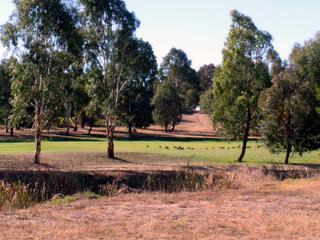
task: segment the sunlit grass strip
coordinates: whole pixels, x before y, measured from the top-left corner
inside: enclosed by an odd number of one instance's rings
[[[240,152],[240,142],[210,141],[192,141],[188,142],[184,141],[130,141],[122,140],[115,142],[115,148],[116,152],[142,153],[163,154],[173,156],[183,157],[194,160],[198,160],[207,162],[226,163],[234,162]],[[105,152],[107,148],[106,141],[43,141],[43,152],[52,153],[86,152]],[[284,154],[271,154],[268,150],[261,146],[261,143],[254,141],[250,141],[245,160],[248,163],[283,163]],[[8,143],[0,143],[0,154],[16,154],[33,153],[34,149],[34,143],[30,142],[12,142]],[[315,151],[310,153],[305,153],[303,156],[295,155],[290,159],[290,163],[313,163],[320,164],[320,151]]]

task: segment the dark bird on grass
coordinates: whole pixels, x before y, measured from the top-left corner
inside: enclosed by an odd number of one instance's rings
[[[168,150],[170,148],[168,146],[164,146],[166,147],[164,148]]]

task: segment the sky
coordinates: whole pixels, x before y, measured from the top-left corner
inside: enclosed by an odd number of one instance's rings
[[[129,10],[134,12],[141,23],[140,27],[137,32],[137,36],[142,38],[147,41],[152,45],[159,64],[172,47],[174,47],[184,50],[192,61],[192,65],[196,70],[201,66],[205,64],[213,63],[217,65],[221,63],[222,57],[221,53],[231,24],[230,11],[236,9],[242,13],[251,17],[259,29],[267,31],[273,36],[273,45],[283,59],[287,59],[295,43],[302,43],[306,40],[312,38],[320,29],[320,1],[316,0],[203,0],[124,0]],[[0,25],[6,22],[13,9],[12,0],[1,0],[0,5]],[[2,47],[0,47],[0,59],[6,55]]]

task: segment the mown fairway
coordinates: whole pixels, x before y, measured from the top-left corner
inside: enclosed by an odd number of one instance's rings
[[[176,156],[186,158],[186,162],[191,161],[193,162],[198,161],[210,163],[230,163],[235,161],[240,151],[240,142],[228,142],[215,140],[209,141],[137,141],[119,140],[115,142],[116,152],[127,153],[148,153],[165,155]],[[86,152],[102,152],[106,151],[106,141],[99,139],[95,141],[43,141],[43,152],[59,153]],[[264,148],[260,142],[250,141],[245,159],[245,163],[283,163],[284,154],[271,154]],[[34,150],[34,142],[2,142],[0,145],[0,154],[15,154],[32,153]],[[295,155],[290,159],[290,163],[298,163],[302,164],[307,163],[320,164],[320,151],[315,151],[310,153],[305,153],[303,156]]]

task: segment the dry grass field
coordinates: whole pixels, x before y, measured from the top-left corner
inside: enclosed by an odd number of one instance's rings
[[[211,239],[303,239],[310,240],[320,238],[320,183],[318,159],[319,151],[300,158],[295,158],[296,164],[288,166],[272,165],[280,160],[273,161],[265,150],[255,147],[255,142],[248,151],[248,155],[259,158],[263,157],[261,161],[251,161],[242,165],[232,164],[227,159],[237,154],[236,143],[228,143],[207,139],[217,137],[211,127],[209,118],[200,112],[189,115],[184,115],[182,123],[178,125],[175,132],[164,133],[159,126],[151,126],[147,129],[138,129],[137,135],[152,138],[146,140],[133,142],[121,139],[115,146],[122,151],[116,153],[117,159],[113,160],[107,158],[105,153],[100,150],[105,148],[103,128],[95,128],[93,136],[87,136],[84,129],[67,137],[63,136],[63,129],[57,129],[46,135],[47,138],[66,138],[58,141],[46,141],[48,145],[43,154],[42,165],[35,165],[30,162],[32,155],[32,143],[24,140],[30,141],[31,131],[23,130],[17,133],[22,143],[12,142],[9,136],[0,136],[2,143],[0,157],[0,175],[4,176],[8,173],[27,176],[44,173],[50,175],[50,171],[75,176],[79,173],[96,175],[101,177],[134,175],[172,173],[192,169],[201,171],[222,172],[227,175],[225,185],[205,191],[172,193],[139,191],[140,193],[117,192],[110,197],[96,195],[92,193],[80,193],[45,202],[23,209],[8,208],[0,211],[0,239],[108,239],[112,240],[143,239],[151,240],[170,239],[186,240]],[[265,168],[274,168],[286,171],[302,171],[301,177],[310,177],[309,173],[316,173],[315,177],[307,179],[279,181],[275,176],[262,173]],[[194,147],[197,155],[187,150],[178,155],[173,147],[177,144]],[[159,142],[157,137],[190,138],[207,138],[196,142],[163,139]],[[126,137],[125,128],[118,128],[118,137]],[[211,161],[211,156],[223,161]],[[88,150],[79,152],[77,147]],[[166,175],[162,175],[162,181],[166,179]],[[209,145],[215,149],[207,149]],[[171,150],[165,149],[166,145]]]
[[[320,178],[305,180],[289,180],[282,182],[267,182],[260,184],[252,183],[252,185],[239,190],[229,190],[191,193],[186,192],[170,194],[159,193],[129,194],[120,195],[112,198],[104,197],[96,199],[82,199],[72,202],[59,203],[51,202],[23,210],[4,211],[0,212],[0,231],[2,232],[1,239],[127,239],[248,239],[319,239],[320,233],[320,207],[319,203],[320,191]]]

